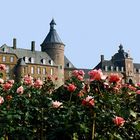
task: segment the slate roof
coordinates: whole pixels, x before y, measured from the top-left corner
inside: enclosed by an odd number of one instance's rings
[[[140,69],[140,63],[134,63],[134,68],[139,69]]]
[[[43,64],[42,61],[44,58],[46,61],[46,65],[51,65],[50,63],[50,59],[53,63],[53,66],[57,66],[51,58],[46,52],[40,51],[32,51],[28,49],[24,49],[20,48],[13,49],[13,47],[10,47],[5,44],[0,47],[0,52],[4,52],[8,53],[15,54],[17,55],[18,59],[20,59],[18,63],[22,65],[25,65],[26,64],[24,60],[24,57],[28,57],[29,59],[30,60],[30,58],[34,58],[34,64]],[[65,68],[71,68],[68,66],[68,63],[71,67],[72,68],[76,68],[74,66],[69,59],[65,56],[64,57]],[[29,60],[29,64],[30,62]]]
[[[63,67],[68,68],[75,68],[75,67],[71,62],[66,56],[64,56],[64,60],[65,66]]]
[[[123,60],[126,58],[130,58],[129,54],[123,50],[123,48],[122,44],[120,44],[118,52],[113,55],[111,60],[103,60],[100,62],[99,62],[97,66],[96,65],[94,69],[103,69],[101,70],[105,69],[105,66],[109,67],[107,68],[111,70],[111,66],[113,66],[113,70],[115,67],[119,67],[117,68],[121,69],[121,67],[124,67]]]
[[[42,46],[46,46],[46,44],[52,43],[56,43],[63,44],[64,45],[60,38],[58,34],[54,28],[54,24],[55,26],[56,24],[54,20],[53,18],[50,24],[50,30],[48,34],[45,39],[41,45]]]
[[[52,60],[53,61],[47,53],[46,52],[36,51],[32,51],[28,49],[24,49],[20,48],[13,49],[13,47],[10,47],[6,45],[3,45],[0,49],[0,51],[3,51],[5,49],[7,53],[9,53],[16,54],[19,59],[21,58],[28,57],[29,59],[29,64],[30,62],[30,58],[34,58],[34,63],[37,64],[42,64],[41,60],[42,61],[44,58],[46,61],[46,65],[52,65],[48,62],[51,62],[48,60]],[[54,62],[53,63],[53,65],[56,65]]]
[[[123,50],[123,47],[121,43],[119,47],[118,53],[116,53],[113,57],[114,60],[122,60],[129,57],[129,54]]]

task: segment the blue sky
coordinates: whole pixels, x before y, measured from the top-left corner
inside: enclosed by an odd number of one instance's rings
[[[112,55],[118,51],[118,47],[120,43],[123,44],[125,51],[129,51],[135,62],[140,63],[140,53],[139,49],[140,45],[140,0],[0,0],[0,46],[4,44],[12,45],[12,40],[14,37],[17,38],[17,47],[22,48],[30,48],[31,41],[34,40],[36,41],[36,49],[40,51],[40,45],[46,36],[49,30],[49,24],[52,18],[54,18],[57,24],[56,29],[61,39],[65,45],[65,54],[73,63],[76,67],[81,68],[93,68],[100,60],[100,55],[103,54],[105,55],[105,59],[110,59]]]

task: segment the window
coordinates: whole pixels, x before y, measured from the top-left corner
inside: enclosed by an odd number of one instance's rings
[[[111,71],[113,71],[113,66],[111,66]]]
[[[119,69],[117,65],[116,69],[117,73]]]
[[[37,70],[37,74],[41,74],[40,68],[38,66]]]
[[[46,72],[46,68],[43,68],[43,73],[45,76]]]
[[[34,74],[34,67],[31,67],[31,74]]]
[[[6,56],[3,56],[2,59],[3,62],[7,61],[6,60]]]
[[[69,63],[67,63],[67,67],[70,68],[71,68],[71,64]]]
[[[124,72],[124,67],[121,67],[121,72]]]
[[[50,74],[53,75],[53,69],[51,68]]]
[[[130,68],[130,64],[128,64],[128,68]]]
[[[10,69],[10,66],[8,64],[6,67],[6,73],[9,73]]]
[[[46,64],[46,60],[44,59],[42,59],[42,64]]]
[[[105,71],[108,71],[108,67],[106,65],[105,67]]]
[[[69,71],[69,77],[71,77],[72,73],[73,72]]]
[[[25,64],[26,63],[28,63],[28,57],[24,57]]]
[[[49,64],[52,65],[53,65],[53,61],[51,60],[49,60]]]
[[[12,55],[10,58],[10,62],[14,62],[14,57]]]
[[[34,58],[32,57],[30,59],[32,64],[33,62],[34,64]]]

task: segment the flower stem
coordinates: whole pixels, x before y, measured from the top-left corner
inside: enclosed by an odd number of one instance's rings
[[[69,101],[69,105],[70,105],[72,96],[72,92],[71,92]]]
[[[93,121],[92,134],[92,140],[94,140],[95,134],[95,123],[96,113],[93,113]]]

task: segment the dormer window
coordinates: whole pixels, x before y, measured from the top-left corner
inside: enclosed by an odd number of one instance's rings
[[[71,68],[71,64],[69,63],[67,63],[67,67],[70,68]]]
[[[52,65],[53,65],[53,61],[51,60],[49,60],[49,64]]]
[[[7,52],[7,48],[5,46],[3,49],[3,52]]]
[[[31,63],[34,63],[34,58],[32,56],[30,59]]]
[[[25,64],[26,63],[28,63],[28,57],[24,57]]]
[[[44,64],[46,64],[46,60],[44,59],[41,60],[42,64],[46,65]]]

